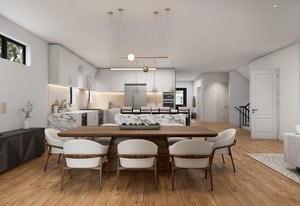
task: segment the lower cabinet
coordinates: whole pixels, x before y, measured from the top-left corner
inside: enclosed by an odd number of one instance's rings
[[[40,157],[45,150],[44,139],[45,139],[44,128],[31,128],[26,130],[22,129],[6,132],[0,137],[0,173],[2,173],[36,157]]]

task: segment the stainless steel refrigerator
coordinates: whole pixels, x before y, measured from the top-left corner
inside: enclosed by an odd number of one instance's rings
[[[125,90],[125,106],[131,107],[134,109],[139,109],[146,106],[146,84],[144,83],[135,83],[133,84],[129,83],[124,85],[125,87],[124,92]]]

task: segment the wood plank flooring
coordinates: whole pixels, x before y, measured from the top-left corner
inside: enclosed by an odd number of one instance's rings
[[[153,177],[153,173],[122,173],[118,191],[115,190],[116,176],[113,172],[109,180],[104,172],[103,190],[99,191],[99,185],[98,172],[91,170],[74,170],[72,180],[65,176],[65,183],[64,190],[60,192],[60,184],[62,168],[62,163],[58,164],[56,156],[51,156],[49,163],[47,172],[43,172],[46,155],[28,162],[14,169],[0,175],[0,205],[73,205],[128,205],[132,206],[137,205],[246,205],[300,205],[300,185],[279,174],[248,157],[244,153],[281,153],[283,149],[283,145],[281,141],[275,140],[254,140],[250,139],[249,132],[238,127],[237,144],[234,148],[233,154],[237,170],[234,174],[229,157],[226,157],[226,162],[224,165],[219,156],[215,156],[213,167],[214,187],[214,191],[210,193],[210,185],[209,180],[204,180],[204,172],[200,170],[180,170],[176,173],[175,182],[175,191],[171,191],[171,179],[167,179],[167,174],[159,172],[158,191],[155,191]],[[232,127],[226,124],[206,124],[206,126],[218,132],[224,129]]]

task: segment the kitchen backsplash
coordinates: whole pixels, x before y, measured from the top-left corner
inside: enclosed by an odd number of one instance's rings
[[[119,108],[124,106],[124,92],[99,92],[91,91],[91,103],[88,108],[93,108],[97,109],[99,108],[103,109],[114,108]],[[52,110],[52,106],[56,100],[61,104],[63,100],[66,100],[66,104],[70,102],[70,88],[61,86],[53,85],[48,84],[48,88],[49,100],[48,98],[49,106],[49,112],[53,111]],[[86,109],[88,105],[87,106],[88,98],[88,90],[84,90],[75,88],[73,88],[73,97],[71,110]],[[147,107],[162,107],[162,92],[147,92],[146,96],[147,100]]]

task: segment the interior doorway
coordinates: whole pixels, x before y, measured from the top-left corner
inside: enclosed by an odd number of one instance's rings
[[[257,70],[251,71],[250,76],[250,87],[251,91],[250,108],[251,132],[251,138],[270,139],[277,139],[278,135],[278,111],[279,99],[278,95],[279,75],[279,71],[275,69],[269,70]]]
[[[187,105],[187,89],[185,88],[176,88],[176,110],[179,107],[186,107]]]
[[[221,123],[228,123],[228,94],[228,83],[221,83],[217,85],[217,121]]]
[[[197,118],[200,119],[201,115],[201,100],[202,102],[201,97],[202,88],[200,87],[198,87],[197,90],[197,107],[196,105],[197,111]]]

